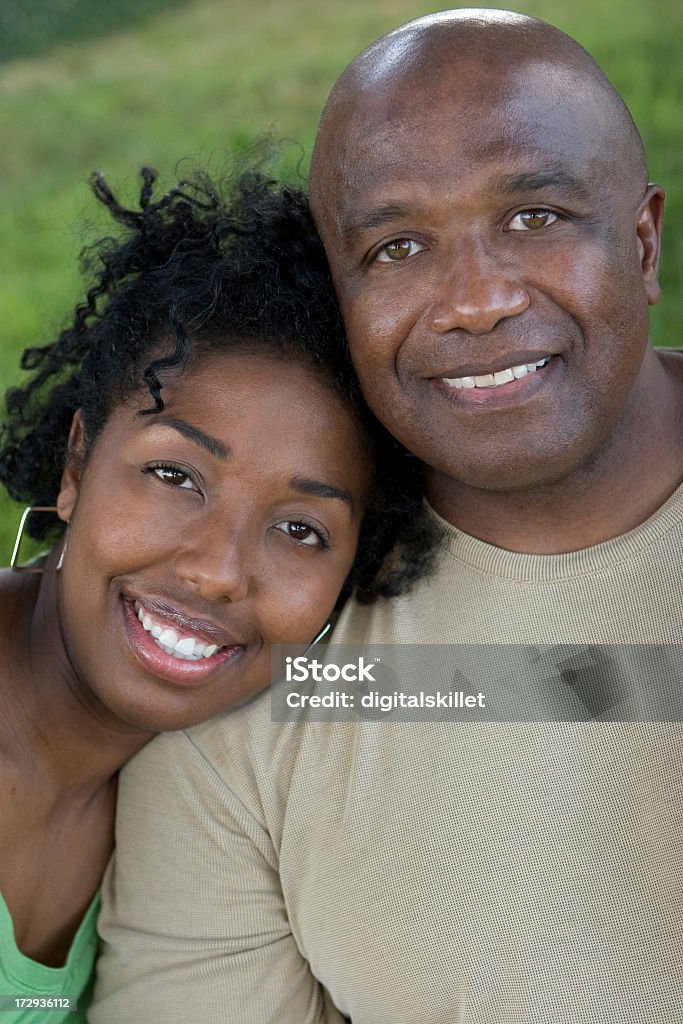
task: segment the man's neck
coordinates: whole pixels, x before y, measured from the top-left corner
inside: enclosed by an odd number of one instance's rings
[[[626,533],[643,523],[671,496],[683,479],[683,356],[660,354],[661,373],[655,395],[650,395],[650,406],[645,416],[633,416],[615,432],[589,462],[564,479],[517,491],[483,490],[467,486],[435,470],[428,471],[426,489],[428,500],[441,517],[470,535],[506,550],[534,554],[554,554],[582,550]]]

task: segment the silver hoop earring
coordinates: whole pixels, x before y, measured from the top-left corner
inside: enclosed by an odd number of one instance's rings
[[[18,564],[19,556],[22,542],[26,528],[26,524],[29,517],[32,513],[38,512],[55,514],[57,511],[57,506],[30,506],[25,508],[20,522],[10,561],[10,567],[16,572],[20,572],[41,573],[45,571],[45,566],[22,565]]]
[[[306,650],[308,651],[318,643],[329,631],[332,627],[332,622],[328,620],[328,622],[319,633],[311,642],[308,646]]]
[[[60,571],[62,568],[68,544],[68,523],[67,528],[65,532],[64,541],[56,568],[56,571]]]

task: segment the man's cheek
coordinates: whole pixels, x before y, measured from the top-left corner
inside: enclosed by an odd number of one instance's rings
[[[356,364],[391,365],[404,336],[400,311],[396,309],[394,303],[383,300],[378,301],[366,300],[350,309],[349,314],[345,319],[352,358]]]

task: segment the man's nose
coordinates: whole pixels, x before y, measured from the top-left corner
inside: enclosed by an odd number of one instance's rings
[[[208,517],[206,522],[195,528],[190,527],[182,541],[182,548],[177,556],[175,565],[177,574],[190,589],[206,600],[223,600],[234,602],[244,600],[250,592],[253,582],[253,574],[251,570],[253,538],[248,524],[239,525],[227,523],[224,517]]]
[[[459,329],[475,335],[490,333],[501,320],[521,314],[528,308],[530,300],[526,288],[516,279],[514,267],[508,264],[493,252],[487,252],[483,247],[471,245],[466,247],[451,261],[441,280],[431,310],[431,327],[437,332],[442,333]]]

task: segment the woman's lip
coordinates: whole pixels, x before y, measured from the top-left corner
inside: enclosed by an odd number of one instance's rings
[[[167,621],[175,626],[184,633],[194,634],[198,639],[204,640],[207,644],[214,643],[220,646],[245,646],[244,641],[229,632],[223,627],[208,620],[195,618],[191,615],[186,613],[176,605],[161,598],[142,595],[138,593],[128,592],[123,594],[123,600],[134,606],[136,602],[152,617]]]
[[[183,685],[199,685],[227,664],[242,658],[247,650],[245,645],[239,644],[224,646],[210,657],[197,660],[182,660],[171,655],[159,648],[152,637],[144,628],[138,618],[131,600],[123,600],[123,615],[127,637],[132,651],[148,672],[166,681]]]

